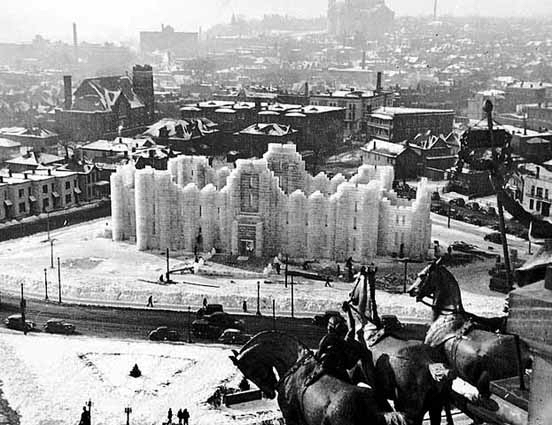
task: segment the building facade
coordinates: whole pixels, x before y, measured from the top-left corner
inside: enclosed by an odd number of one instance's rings
[[[169,170],[165,172],[150,169],[136,170],[131,164],[121,168],[111,177],[112,193],[112,224],[114,241],[135,240],[139,250],[172,248],[189,252],[215,250],[235,255],[256,256],[272,256],[278,253],[286,253],[293,257],[312,258],[327,258],[342,261],[349,257],[362,261],[368,261],[378,255],[397,253],[401,250],[412,257],[424,257],[430,247],[431,226],[429,218],[430,195],[424,180],[419,184],[416,200],[401,199],[392,191],[393,167],[362,166],[348,182],[340,173],[330,180],[323,172],[312,178],[305,170],[305,164],[294,145],[271,144],[262,159],[238,160],[234,169],[224,168],[217,170],[210,167],[206,157],[180,156],[169,161]]]
[[[162,25],[161,31],[144,31],[140,32],[140,51],[144,54],[149,54],[157,52],[169,53],[179,57],[197,54],[199,36],[197,32],[176,32],[173,27],[169,25]]]
[[[453,110],[426,109],[395,107],[384,107],[376,110],[367,116],[367,125],[369,138],[370,137],[396,143],[413,140],[417,135],[429,133],[436,135],[448,135],[452,132],[455,113]]]
[[[552,201],[552,163],[549,168],[534,164],[525,164],[525,171],[522,176],[523,188],[522,203],[525,209],[533,214],[539,215],[551,222],[551,213],[550,209]]]
[[[152,123],[154,119],[154,104],[153,71],[150,65],[134,65],[132,79],[128,76],[101,77],[85,79],[73,93],[72,86],[72,80],[70,76],[64,76],[64,108],[55,110],[55,117],[56,127],[61,137],[73,141],[86,141],[112,137],[123,134],[134,135],[144,130],[146,126]]]
[[[384,0],[347,0],[341,1],[329,0],[327,14],[329,34],[338,37],[350,37],[355,36],[364,39],[370,39],[379,38],[392,27],[394,16],[394,12],[386,6]]]

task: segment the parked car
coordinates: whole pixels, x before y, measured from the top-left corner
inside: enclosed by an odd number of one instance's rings
[[[75,333],[75,325],[68,323],[61,319],[57,319],[49,319],[44,326],[44,331],[50,333],[68,334],[67,335]]]
[[[8,328],[23,331],[23,322],[21,314],[13,314],[5,319],[4,322]],[[35,329],[35,323],[30,320],[25,320],[25,323],[27,332],[31,331]]]
[[[473,201],[466,203],[466,208],[467,208],[473,211],[478,211],[480,210],[480,206],[477,202]]]
[[[327,311],[326,311],[322,314],[315,315],[313,319],[313,324],[317,326],[324,327],[326,327],[330,318],[334,316],[338,316],[342,318],[344,318],[343,317],[339,311],[329,310]]]
[[[166,326],[160,326],[154,330],[149,333],[149,339],[152,341],[179,341],[179,336],[178,331],[171,329]]]
[[[205,307],[200,308],[196,313],[196,318],[200,318],[206,315],[210,315],[217,312],[223,312],[223,306],[220,304],[207,304],[207,306]]]
[[[215,339],[219,337],[224,330],[231,328],[233,329],[244,330],[244,323],[240,320],[236,320],[226,312],[216,312],[209,315],[205,315],[201,318],[197,319],[192,322],[192,333],[197,337]]]
[[[502,244],[502,236],[500,232],[493,232],[488,234],[487,233],[484,237],[484,240],[487,241],[498,244]]]
[[[236,329],[225,329],[221,335],[218,339],[219,342],[227,344],[234,344],[239,345],[244,344],[250,340],[251,335],[243,332],[242,330]]]
[[[458,197],[453,200],[453,203],[460,207],[464,207],[465,205],[465,200],[462,198]]]

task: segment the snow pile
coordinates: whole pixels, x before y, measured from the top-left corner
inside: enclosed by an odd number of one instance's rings
[[[162,424],[170,406],[175,414],[178,409],[188,408],[193,423],[199,425],[225,425],[229,423],[248,425],[261,421],[276,422],[280,416],[276,401],[264,400],[230,408],[212,409],[204,402],[220,384],[236,386],[242,376],[228,359],[228,349],[215,346],[134,342],[89,338],[30,334],[26,337],[20,334],[2,330],[0,334],[0,374],[2,379],[4,394],[11,407],[21,414],[21,425],[70,424],[78,423],[83,404],[91,398],[93,423],[98,425],[123,423],[125,406],[132,407],[131,423],[150,424]],[[143,372],[141,378],[131,378],[129,373],[135,362]]]

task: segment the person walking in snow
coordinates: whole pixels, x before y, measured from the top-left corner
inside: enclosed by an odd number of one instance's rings
[[[182,414],[183,418],[183,423],[184,425],[188,425],[189,423],[190,414],[189,413],[187,409],[185,408]]]
[[[153,299],[151,294],[148,298],[147,307],[153,307]]]
[[[171,407],[170,409],[169,407],[167,416],[168,418],[168,422],[166,423],[171,424],[172,424],[172,417],[173,415]]]
[[[176,416],[177,416],[178,420],[178,424],[181,425],[182,425],[183,415],[182,409],[179,409]]]

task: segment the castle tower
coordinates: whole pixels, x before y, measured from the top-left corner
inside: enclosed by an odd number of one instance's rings
[[[151,65],[135,65],[133,68],[133,87],[135,92],[146,105],[147,123],[152,123],[154,120],[154,99],[153,76],[153,70]]]

